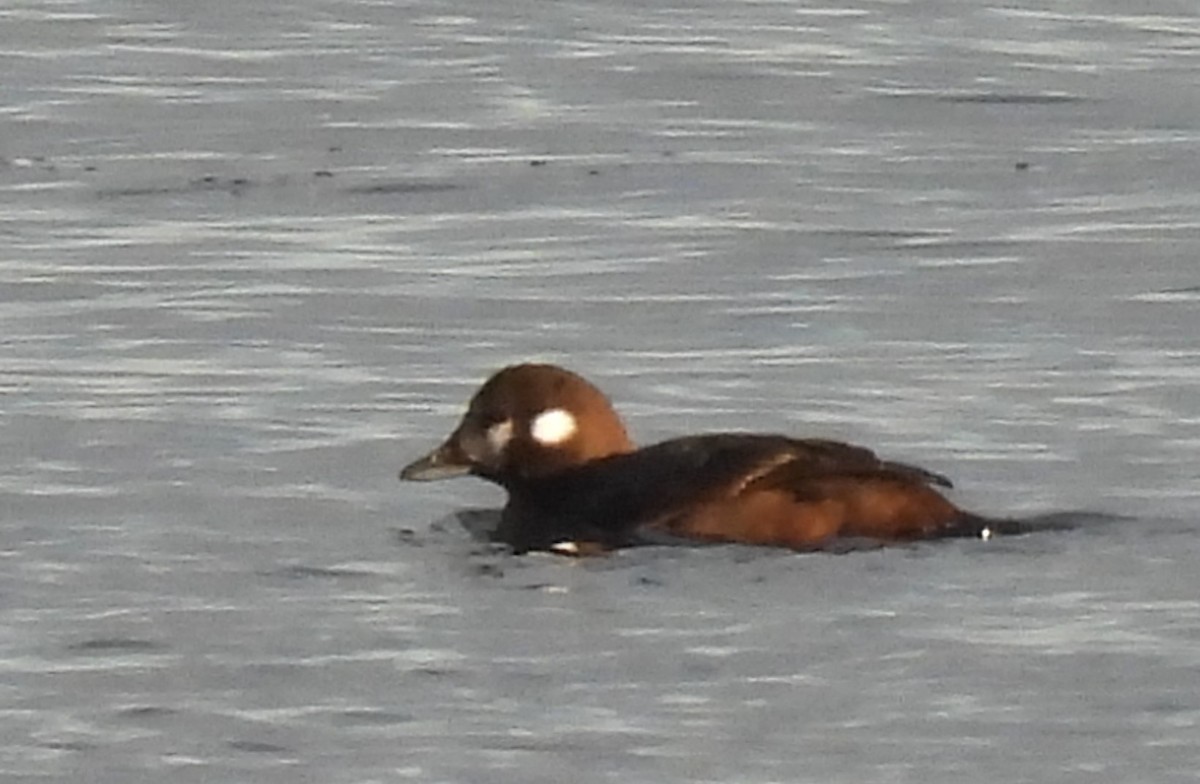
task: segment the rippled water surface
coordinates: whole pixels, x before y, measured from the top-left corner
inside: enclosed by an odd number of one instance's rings
[[[525,782],[1196,781],[1200,767],[1200,393],[1200,10],[1179,2],[597,2],[26,2],[0,5],[0,571],[0,773],[6,781]],[[640,441],[711,429],[777,430],[849,439],[954,476],[964,506],[996,514],[1094,510],[1077,531],[836,555],[735,549],[647,549],[587,563],[489,551],[447,516],[502,497],[479,482],[400,486],[395,470],[447,433],[475,385],[495,367],[526,358],[560,361],[592,377],[616,399]]]

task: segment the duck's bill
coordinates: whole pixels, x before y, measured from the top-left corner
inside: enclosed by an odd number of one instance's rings
[[[471,469],[470,463],[464,460],[458,450],[443,445],[427,455],[404,467],[400,472],[399,476],[401,480],[415,481],[432,481],[446,479],[465,475],[469,473]]]

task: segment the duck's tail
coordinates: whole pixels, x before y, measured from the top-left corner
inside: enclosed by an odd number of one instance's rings
[[[1071,531],[1100,524],[1110,524],[1126,519],[1119,516],[1101,513],[1076,511],[1048,513],[1021,519],[1011,518],[992,518],[965,512],[938,533],[945,538],[976,538],[985,540],[1000,536],[1019,536],[1033,533]]]

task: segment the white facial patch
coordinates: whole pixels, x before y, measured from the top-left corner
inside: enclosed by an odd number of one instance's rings
[[[502,453],[512,437],[513,431],[513,424],[511,418],[492,425],[486,430],[486,439],[489,446],[493,453],[496,454]]]
[[[559,408],[545,410],[537,415],[532,422],[530,432],[533,439],[544,445],[551,446],[561,444],[573,436],[578,428],[575,418],[566,410]]]

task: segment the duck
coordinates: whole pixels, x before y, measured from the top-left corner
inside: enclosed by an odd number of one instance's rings
[[[868,448],[833,440],[760,433],[720,432],[678,437],[638,448],[606,394],[582,376],[552,363],[520,363],[499,369],[473,394],[458,425],[441,444],[400,471],[402,481],[428,481],[472,475],[502,487],[509,496],[491,537],[518,553],[545,551],[569,555],[596,555],[636,545],[732,543],[806,550],[836,549],[850,542],[884,545],[947,537],[988,537],[1001,522],[962,509],[945,496],[953,483],[944,475],[907,463],[881,458]]]

